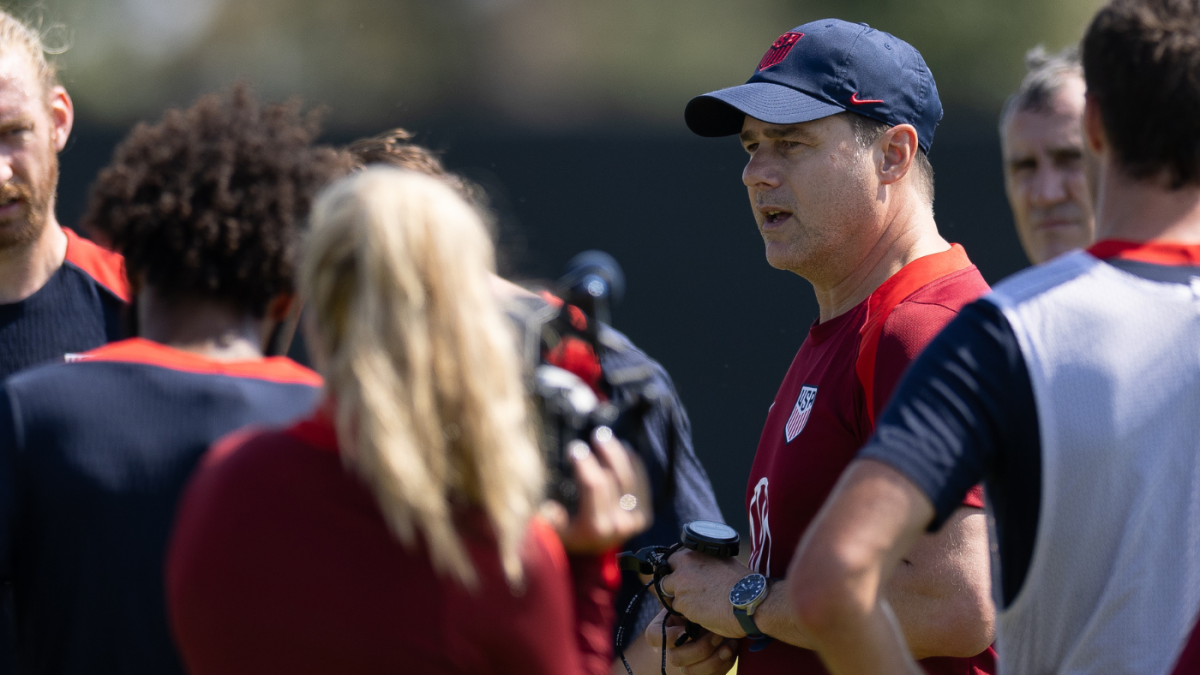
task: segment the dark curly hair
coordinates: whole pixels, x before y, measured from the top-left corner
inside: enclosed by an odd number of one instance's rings
[[[302,114],[299,101],[262,106],[247,85],[240,84],[223,93],[204,96],[186,110],[170,109],[156,125],[138,124],[116,150],[111,164],[100,173],[91,193],[84,226],[105,239],[124,256],[128,275],[135,286],[143,283],[172,298],[201,297],[226,302],[257,317],[263,316],[272,297],[294,291],[294,267],[301,230],[315,192],[354,166],[346,153],[313,144],[320,127],[315,113]]]

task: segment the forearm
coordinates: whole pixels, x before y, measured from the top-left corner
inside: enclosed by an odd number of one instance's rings
[[[839,612],[835,620],[823,622],[813,637],[826,667],[832,675],[924,675],[924,672],[907,652],[898,631],[898,623],[886,601],[879,601],[866,613],[858,614],[853,611]],[[853,607],[854,602],[848,602],[843,607]]]
[[[811,635],[797,623],[790,604],[787,579],[771,580],[768,595],[752,616],[760,632],[770,637],[794,646],[810,650],[815,648],[815,643]]]
[[[981,570],[966,553],[965,531],[946,526],[934,537],[923,537],[924,528],[934,519],[933,504],[911,481],[888,466],[871,460],[853,462],[803,539],[787,571],[791,581],[787,595],[796,614],[796,621],[811,633],[818,652],[831,671],[840,675],[855,673],[919,673],[905,637],[914,627],[901,627],[884,598],[899,585],[938,590],[934,595],[979,597],[978,579],[986,577],[986,556]],[[963,626],[948,619],[953,613],[939,613],[940,629],[949,634],[962,630],[979,633],[978,625]],[[960,580],[975,579],[970,588],[955,588]],[[958,577],[946,574],[947,570],[975,571]],[[913,565],[897,575],[896,566]],[[963,521],[976,515],[961,513]],[[971,616],[964,613],[963,621],[971,621]]]
[[[905,638],[907,649],[917,660],[934,656],[969,657],[984,651],[993,640],[993,612],[989,599],[978,593],[972,594],[958,587],[959,593],[927,593],[920,583],[907,578],[908,570],[896,570],[884,593]],[[788,600],[787,579],[772,580],[770,594],[753,616],[760,632],[791,645],[807,649],[815,649],[815,639],[797,622]]]

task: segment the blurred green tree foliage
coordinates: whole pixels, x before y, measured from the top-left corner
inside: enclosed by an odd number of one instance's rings
[[[271,97],[300,94],[307,100],[331,105],[334,124],[363,128],[449,116],[478,124],[559,130],[617,124],[683,130],[678,122],[684,102],[694,94],[743,82],[774,37],[797,24],[829,16],[867,22],[911,42],[926,56],[945,102],[993,113],[1022,75],[1022,53],[1039,42],[1054,50],[1079,39],[1099,0],[492,0],[9,0],[9,10],[40,22],[55,44],[70,43],[59,60],[71,92],[88,115],[118,124],[157,114],[165,104],[184,104],[196,95],[244,77]]]

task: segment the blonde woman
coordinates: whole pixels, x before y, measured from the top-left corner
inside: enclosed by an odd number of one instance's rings
[[[577,516],[569,521],[557,510],[558,533],[537,516],[543,480],[541,457],[531,438],[517,352],[487,279],[494,264],[491,243],[477,213],[443,182],[417,173],[382,167],[367,170],[332,185],[318,200],[301,268],[301,286],[310,304],[309,343],[326,382],[326,402],[312,417],[285,430],[246,430],[216,445],[200,468],[181,506],[168,567],[168,593],[175,636],[190,673],[518,673],[522,675],[604,673],[611,662],[612,592],[618,579],[610,550],[646,526],[644,514],[619,508],[620,496],[642,490],[629,457],[616,441],[598,439],[573,451],[582,494]]]

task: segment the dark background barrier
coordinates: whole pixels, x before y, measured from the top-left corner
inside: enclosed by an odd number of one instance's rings
[[[619,260],[628,276],[626,298],[614,311],[614,325],[669,370],[690,413],[697,452],[708,471],[727,521],[746,535],[745,486],[761,427],[780,381],[818,311],[808,282],[768,266],[740,178],[745,156],[736,139],[701,139],[682,133],[642,131],[535,134],[525,131],[431,124],[432,130],[414,126],[419,141],[443,151],[446,165],[485,186],[497,215],[507,274],[515,278],[554,279],[571,256],[587,248],[605,249]],[[963,244],[990,283],[1026,265],[1014,233],[1004,196],[994,118],[949,107],[930,154],[937,182],[936,216],[944,237]],[[58,213],[63,224],[75,225],[83,209],[87,187],[127,129],[90,124],[84,112],[61,161]],[[332,143],[352,140],[354,132],[333,128],[327,136]]]

